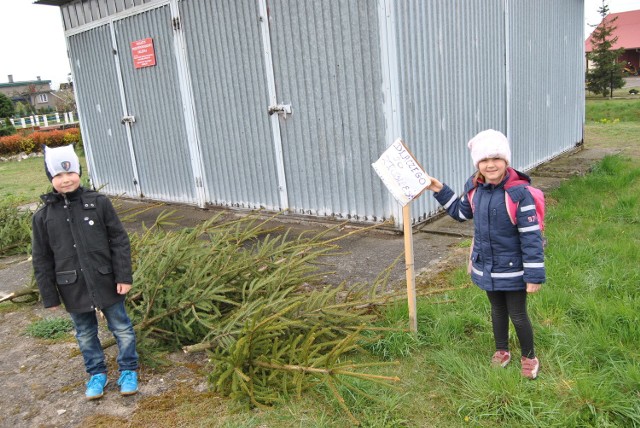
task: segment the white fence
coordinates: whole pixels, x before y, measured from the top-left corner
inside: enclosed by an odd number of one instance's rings
[[[78,121],[73,112],[59,113],[58,112],[45,115],[34,115],[15,119],[10,117],[11,124],[15,127],[19,127],[24,128],[40,126],[47,127],[51,125],[77,123]]]

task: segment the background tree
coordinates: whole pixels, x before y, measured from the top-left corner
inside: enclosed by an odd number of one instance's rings
[[[0,92],[0,136],[12,135],[16,132],[15,127],[11,123],[8,118],[14,115],[14,106],[10,98]]]
[[[58,100],[56,103],[56,107],[57,111],[61,112],[76,111],[77,109],[74,90],[74,86],[73,75],[69,72],[67,78],[67,83],[61,84],[57,93],[56,94]]]
[[[13,99],[17,100],[23,107],[25,111],[25,116],[35,114],[37,113],[35,105],[35,97],[41,92],[35,84],[31,84],[18,90],[13,91],[12,95]]]
[[[25,106],[25,104],[20,101],[17,101],[15,105],[15,112],[18,117],[24,117],[28,115],[29,110]]]
[[[593,46],[593,50],[587,54],[587,58],[592,62],[593,67],[586,72],[586,82],[587,90],[596,94],[600,94],[604,97],[613,95],[613,90],[624,86],[625,82],[622,76],[622,71],[624,64],[618,62],[618,58],[623,54],[625,48],[612,49],[618,40],[617,36],[612,36],[613,32],[617,27],[613,26],[618,17],[611,19],[604,19],[608,14],[609,9],[607,4],[603,1],[602,6],[598,9],[598,13],[603,17],[602,21],[596,28],[592,34],[591,39]]]
[[[4,94],[0,93],[0,118],[5,118],[13,116],[14,112],[14,106],[10,98],[8,97]]]
[[[56,92],[56,103],[55,101],[57,111],[61,112],[76,111],[76,102],[74,93],[72,88],[67,87]]]

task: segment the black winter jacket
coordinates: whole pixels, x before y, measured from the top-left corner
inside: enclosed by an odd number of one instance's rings
[[[124,295],[117,294],[117,283],[133,284],[129,238],[108,198],[100,193],[80,187],[75,191],[66,195],[54,192],[41,196],[44,206],[35,213],[33,219],[32,253],[35,276],[45,307],[58,306],[62,300],[68,312],[83,313],[110,306],[124,299]]]
[[[470,257],[472,263],[471,276],[474,283],[484,290],[491,291],[505,291],[526,290],[526,283],[543,284],[546,279],[543,240],[535,212],[534,200],[529,191],[523,186],[515,186],[509,190],[512,200],[519,202],[516,225],[512,224],[508,214],[505,199],[505,183],[511,180],[521,183],[530,183],[530,179],[527,175],[509,167],[507,175],[499,185],[476,183],[473,176],[466,182],[463,196],[459,196],[446,184],[440,192],[433,194],[437,201],[446,209],[448,214],[457,221],[465,221],[473,218],[475,231],[472,251]],[[467,197],[469,191],[477,186],[474,198],[474,211]]]

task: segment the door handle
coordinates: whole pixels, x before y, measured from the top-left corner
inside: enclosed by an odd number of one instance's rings
[[[130,123],[135,123],[136,120],[134,115],[129,115],[127,116],[122,117],[121,122],[121,124]]]
[[[286,119],[288,114],[292,114],[292,108],[290,104],[279,104],[275,105],[272,105],[268,107],[268,113],[269,115],[273,115],[275,113],[282,115],[284,119]]]

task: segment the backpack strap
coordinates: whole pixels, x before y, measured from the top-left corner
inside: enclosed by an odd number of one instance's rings
[[[467,198],[469,202],[472,212],[475,213],[475,209],[474,198],[477,188],[478,187],[473,187],[472,189],[467,192]]]
[[[505,201],[510,219],[515,226],[517,223],[517,211],[519,204],[527,194],[530,194],[534,202],[537,219],[541,232],[543,232],[545,227],[545,202],[544,193],[538,188],[528,185],[517,185],[513,187],[505,189]]]
[[[513,225],[517,225],[517,210],[520,202],[525,196],[526,189],[527,185],[517,185],[505,189],[505,203],[510,220]]]
[[[519,201],[514,201],[509,194],[509,192],[505,191],[505,203],[508,215],[510,220],[513,225],[517,225],[517,210],[519,203]]]

